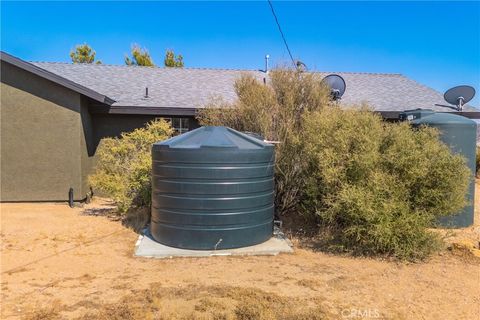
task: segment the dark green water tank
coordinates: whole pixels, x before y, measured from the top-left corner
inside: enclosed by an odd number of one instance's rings
[[[409,120],[414,127],[425,125],[439,129],[440,133],[440,139],[455,153],[460,154],[466,158],[468,167],[471,169],[472,176],[467,197],[468,204],[462,211],[452,216],[441,218],[439,221],[440,226],[447,227],[460,228],[469,226],[473,224],[474,214],[475,177],[476,163],[476,148],[477,126],[476,122],[465,117],[449,113],[437,113],[431,110],[410,110],[400,114],[400,120]]]
[[[169,246],[187,249],[200,249],[205,250],[235,248],[253,245],[266,241],[272,236],[273,230],[274,202],[274,146],[258,139],[226,127],[202,127],[153,145],[152,150],[152,210],[151,233],[156,241]]]

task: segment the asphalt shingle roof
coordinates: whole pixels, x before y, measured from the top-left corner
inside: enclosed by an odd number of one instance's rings
[[[115,100],[111,106],[183,108],[202,108],[212,97],[220,96],[227,101],[233,101],[237,98],[233,87],[234,81],[244,73],[249,73],[261,80],[265,77],[265,73],[260,71],[213,69],[169,68],[109,65],[98,65],[40,62],[31,62],[36,66],[44,69]],[[441,93],[399,74],[355,73],[349,73],[337,72],[345,79],[347,88],[342,100],[342,104],[351,105],[367,103],[376,111],[400,111],[418,108],[425,108],[449,112],[455,111],[454,107],[445,102]],[[470,106],[466,105],[462,111],[480,111]],[[148,86],[149,96],[148,100],[143,97]],[[329,73],[320,73],[321,77]]]

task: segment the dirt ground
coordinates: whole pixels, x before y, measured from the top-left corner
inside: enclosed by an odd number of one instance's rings
[[[70,209],[66,204],[38,203],[1,204],[1,319],[25,318],[30,319],[70,318],[98,319],[276,319],[480,319],[480,261],[467,248],[470,243],[478,246],[480,238],[480,216],[477,210],[475,227],[446,232],[447,243],[461,243],[452,250],[446,249],[423,263],[402,263],[375,259],[338,256],[297,248],[295,253],[275,256],[245,257],[183,258],[160,260],[133,257],[133,248],[139,234],[104,216],[85,215],[85,210],[105,208],[105,203],[98,201],[83,208]],[[477,208],[480,201],[480,193],[477,188]]]

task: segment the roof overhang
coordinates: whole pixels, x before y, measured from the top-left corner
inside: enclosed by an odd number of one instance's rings
[[[191,117],[196,115],[197,108],[189,108],[167,107],[141,106],[111,106],[105,105],[91,104],[89,110],[92,114],[113,114],[136,115],[142,115],[165,116],[180,116]]]
[[[6,62],[24,70],[34,74],[58,84],[74,91],[90,98],[101,103],[109,105],[113,104],[116,101],[102,94],[69,80],[58,75],[36,66],[30,63],[15,57],[7,53],[0,51],[0,60]]]
[[[89,109],[90,112],[96,114],[113,114],[136,115],[170,116],[183,116],[190,117],[195,116],[200,108],[182,108],[174,107],[140,106],[112,106],[108,105],[92,104]],[[390,120],[398,120],[400,114],[404,111],[373,111],[379,114],[385,119]],[[460,115],[472,119],[480,119],[480,112],[459,112],[447,112],[450,113]]]

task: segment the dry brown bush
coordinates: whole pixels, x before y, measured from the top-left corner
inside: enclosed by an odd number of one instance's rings
[[[294,211],[298,208],[298,200],[302,193],[305,158],[302,146],[301,135],[304,113],[318,110],[329,104],[329,91],[321,82],[320,75],[284,69],[278,69],[270,71],[270,83],[266,85],[246,73],[235,84],[235,90],[239,99],[231,105],[220,100],[214,100],[198,113],[197,117],[201,125],[227,126],[237,130],[258,133],[268,140],[279,141],[275,148],[276,166],[276,210],[278,214],[282,214]]]

